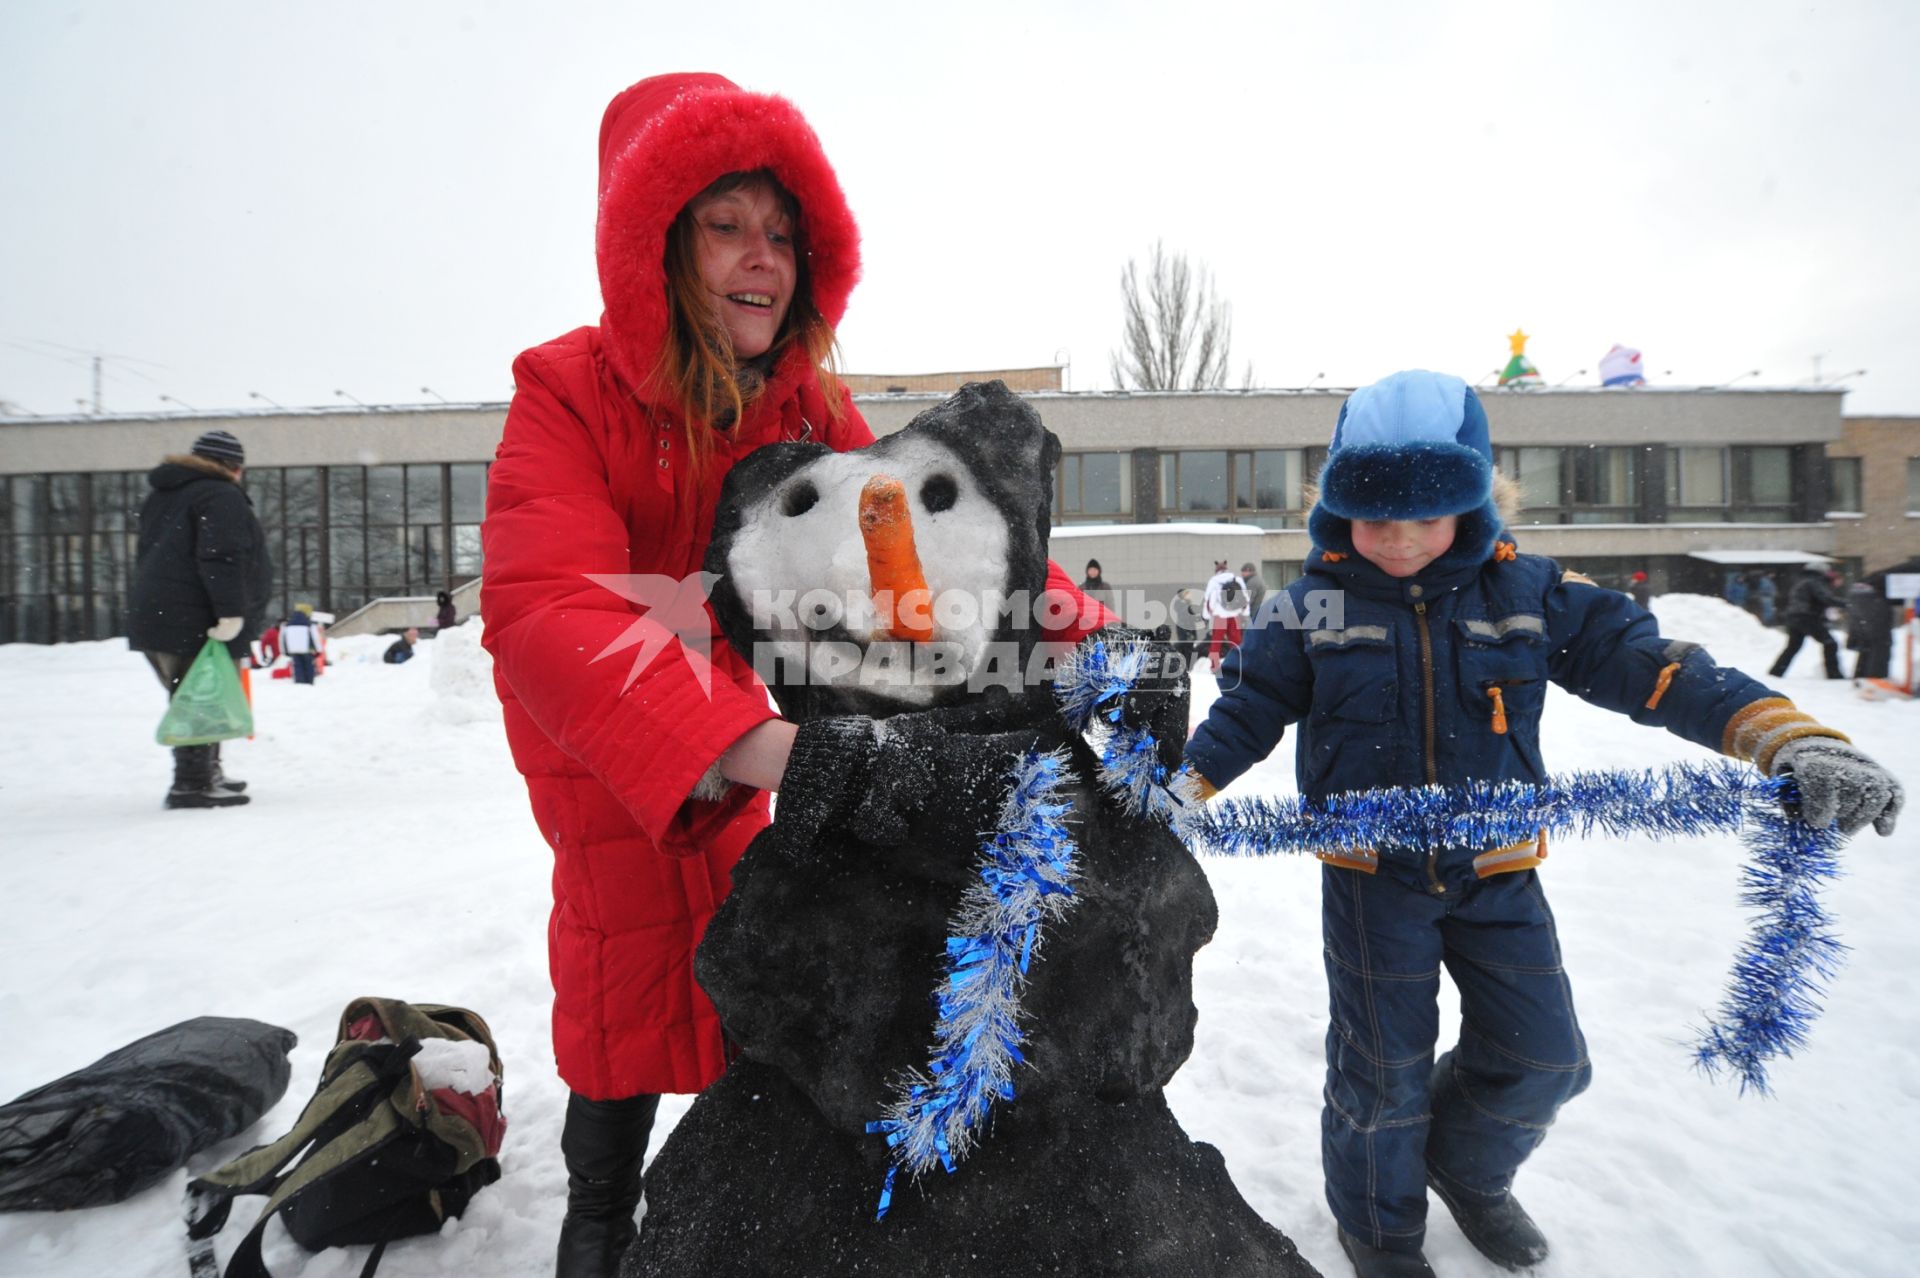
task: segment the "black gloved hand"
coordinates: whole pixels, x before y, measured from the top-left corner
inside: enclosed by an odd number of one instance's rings
[[[1842,834],[1852,834],[1870,822],[1881,836],[1891,835],[1904,802],[1904,790],[1899,780],[1870,757],[1838,738],[1809,736],[1789,741],[1775,752],[1768,771],[1771,776],[1792,775],[1800,793],[1800,818],[1815,829],[1837,824]]]

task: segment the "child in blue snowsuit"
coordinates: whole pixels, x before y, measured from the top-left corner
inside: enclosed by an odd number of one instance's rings
[[[1549,679],[1590,701],[1775,773],[1794,771],[1807,821],[1890,833],[1902,799],[1898,781],[1836,734],[1745,674],[1717,665],[1699,645],[1661,636],[1654,618],[1623,593],[1599,588],[1544,557],[1520,554],[1497,509],[1486,414],[1461,379],[1409,371],[1357,391],[1343,405],[1308,526],[1316,548],[1272,616],[1327,619],[1312,630],[1259,622],[1225,665],[1223,693],[1187,747],[1188,764],[1210,795],[1265,757],[1297,722],[1297,785],[1310,801],[1353,789],[1546,779],[1538,725]],[[1547,1242],[1509,1193],[1515,1171],[1543,1138],[1559,1107],[1587,1087],[1591,1071],[1539,874],[1545,837],[1506,848],[1442,847],[1415,854],[1359,852],[1323,859],[1323,928],[1330,1001],[1322,1132],[1326,1194],[1343,1246],[1362,1278],[1431,1274],[1421,1253],[1430,1184],[1481,1252],[1510,1269],[1543,1260]],[[1440,971],[1444,965],[1461,995],[1461,1041],[1435,1061]],[[1339,591],[1344,608],[1311,608],[1309,591]]]

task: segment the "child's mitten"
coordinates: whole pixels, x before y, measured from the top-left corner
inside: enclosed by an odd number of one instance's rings
[[[1774,753],[1769,770],[1770,776],[1792,775],[1800,793],[1800,818],[1815,828],[1836,824],[1843,834],[1851,834],[1870,822],[1881,836],[1891,835],[1904,802],[1903,786],[1893,774],[1845,741],[1833,737],[1809,736],[1788,741]]]

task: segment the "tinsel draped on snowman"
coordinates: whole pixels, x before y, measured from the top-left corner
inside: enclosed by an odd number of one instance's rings
[[[1216,1151],[1186,1138],[1161,1093],[1193,1047],[1192,955],[1212,936],[1218,912],[1202,870],[1166,826],[1127,815],[1096,784],[1097,760],[1063,718],[1048,680],[1041,625],[1071,603],[1045,594],[1056,441],[1025,402],[995,383],[970,386],[870,448],[840,455],[815,444],[777,444],[752,454],[729,474],[707,554],[714,612],[729,641],[755,664],[783,715],[801,726],[770,825],[749,848],[699,950],[695,969],[740,1055],[676,1128],[647,1174],[648,1216],[625,1273],[950,1273],[957,1253],[978,1273],[1311,1274],[1290,1243],[1242,1201]],[[1004,813],[1019,762],[1054,756],[1073,860],[1070,902],[1040,935],[1017,998],[1018,1050],[1007,1096],[963,1140],[972,1152],[953,1174],[918,1179],[875,1224],[874,1201],[890,1165],[887,1141],[869,1131],[910,1078],[926,1079],[957,915]],[[1153,731],[1171,771],[1187,732],[1184,679],[1146,680],[1120,712]]]

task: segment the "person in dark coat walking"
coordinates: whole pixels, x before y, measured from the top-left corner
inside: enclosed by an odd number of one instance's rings
[[[436,597],[437,609],[435,625],[438,630],[450,628],[458,623],[458,617],[452,594],[447,591],[439,591]]]
[[[209,430],[196,439],[189,454],[168,456],[147,476],[151,490],[139,513],[136,558],[129,599],[128,644],[145,656],[170,698],[210,637],[223,643],[236,661],[251,654],[251,640],[263,631],[273,575],[265,534],[240,483],[246,456],[240,440],[225,430]],[[245,783],[224,777],[217,744],[174,748],[174,778],[166,799],[167,808],[205,808],[246,804]]]
[[[1875,573],[1853,583],[1846,591],[1847,631],[1847,646],[1858,653],[1852,678],[1856,684],[1865,679],[1886,679],[1889,674],[1895,608],[1885,595],[1886,584],[1885,573]]]
[[[1827,609],[1844,607],[1844,601],[1835,592],[1826,570],[1809,564],[1790,591],[1784,618],[1788,634],[1788,643],[1769,671],[1774,678],[1783,676],[1806,639],[1816,639],[1822,647],[1826,677],[1833,680],[1844,677],[1840,668],[1837,642],[1827,628]]]
[[[1643,571],[1636,571],[1631,575],[1628,593],[1637,605],[1644,609],[1650,609],[1651,589],[1647,574]]]

